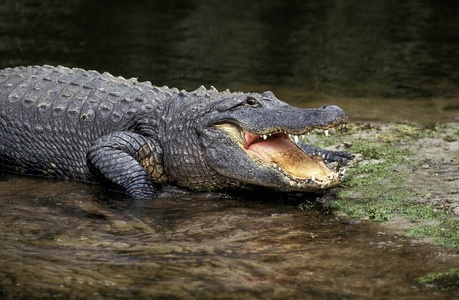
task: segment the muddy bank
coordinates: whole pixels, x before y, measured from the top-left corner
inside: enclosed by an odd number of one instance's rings
[[[337,133],[328,139],[320,135],[313,135],[308,139],[329,149],[347,150],[356,153],[356,158],[349,171],[349,175],[341,187],[333,191],[334,199],[324,204],[330,206],[334,212],[342,212],[354,217],[361,217],[384,222],[395,229],[402,231],[408,230],[407,234],[414,237],[429,237],[439,243],[459,247],[458,223],[459,211],[459,123],[453,123],[427,127],[410,124],[351,124],[345,132]]]

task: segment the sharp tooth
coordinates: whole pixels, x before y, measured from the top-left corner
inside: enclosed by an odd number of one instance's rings
[[[314,181],[315,181],[315,176],[313,174],[311,180]]]
[[[271,165],[275,168],[277,168],[277,165],[275,164]]]
[[[327,178],[332,179],[334,179],[336,177],[336,173],[332,173],[332,174],[327,175]]]
[[[325,136],[327,136],[328,138],[329,134],[329,131],[327,130],[323,131],[325,132]]]
[[[294,135],[294,139],[295,143],[298,143],[299,139],[297,135]]]
[[[262,137],[265,141],[267,139],[267,135],[262,135]]]

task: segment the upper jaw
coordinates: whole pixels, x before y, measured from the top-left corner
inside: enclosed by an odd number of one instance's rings
[[[347,122],[343,122],[335,125],[331,124],[327,126],[319,127],[312,127],[303,129],[300,133],[295,133],[284,130],[262,131],[262,133],[252,133],[248,131],[241,129],[246,133],[250,133],[246,138],[246,143],[250,144],[254,140],[261,138],[265,140],[274,136],[280,137],[281,134],[283,138],[288,138],[298,144],[299,138],[304,139],[314,130],[322,130],[328,138],[330,131],[338,131],[346,126]]]
[[[279,132],[283,132],[292,136],[298,136],[298,138],[316,129],[324,130],[339,129],[348,122],[348,117],[342,109],[333,105],[329,105],[318,108],[308,109],[293,107],[286,104],[280,108],[266,108],[267,112],[263,112],[263,109],[255,110],[249,114],[236,115],[233,121],[227,120],[250,132],[262,136],[267,136]]]

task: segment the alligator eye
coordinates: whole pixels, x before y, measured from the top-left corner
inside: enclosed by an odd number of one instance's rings
[[[245,101],[247,105],[254,107],[258,107],[259,105],[258,99],[257,101],[255,98],[251,97],[247,97]]]

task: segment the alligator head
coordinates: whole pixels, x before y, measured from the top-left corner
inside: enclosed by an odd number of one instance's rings
[[[189,141],[186,152],[189,163],[182,159],[180,165],[169,166],[169,170],[178,178],[188,178],[180,183],[192,188],[211,190],[232,187],[259,186],[300,191],[315,191],[330,188],[339,184],[342,173],[332,171],[325,163],[321,157],[309,154],[298,145],[298,137],[306,134],[315,129],[325,130],[340,127],[347,122],[348,117],[340,107],[330,105],[315,109],[304,109],[293,107],[275,97],[271,92],[259,93],[236,93],[209,91],[202,88],[189,94],[176,106],[175,115],[189,116],[185,122],[190,128],[180,127],[181,134],[173,126],[176,135],[193,134],[198,143],[191,142],[189,137],[183,137]],[[166,152],[175,151],[175,155],[181,155],[179,149],[170,149]],[[195,170],[196,164],[202,164],[200,171]],[[187,107],[194,101],[194,108]]]

